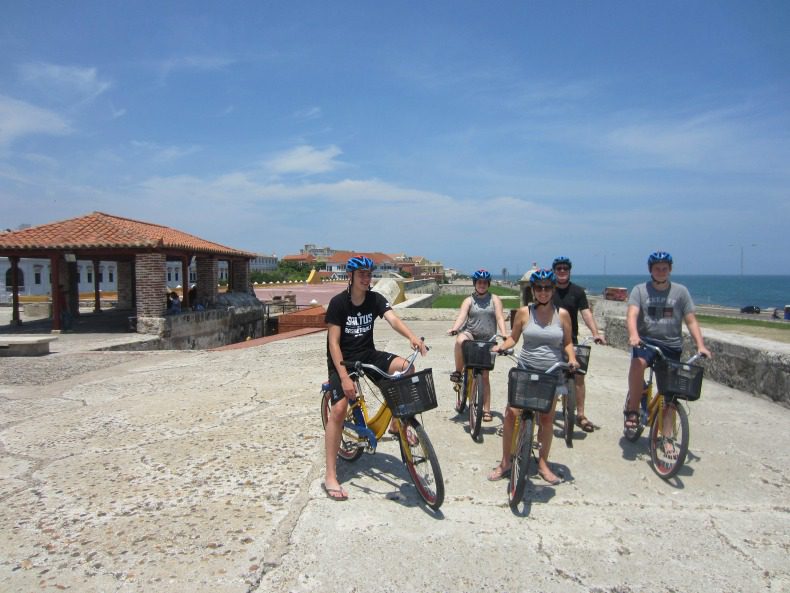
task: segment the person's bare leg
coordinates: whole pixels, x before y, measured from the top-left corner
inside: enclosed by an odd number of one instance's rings
[[[554,405],[552,405],[550,411],[544,414],[539,414],[538,440],[540,444],[538,463],[538,472],[545,481],[552,483],[560,480],[551,470],[548,464],[548,458],[553,438],[553,431]]]
[[[338,491],[344,496],[348,495],[338,482],[336,470],[337,456],[342,436],[342,427],[346,416],[348,404],[347,400],[345,398],[332,405],[325,431],[325,443],[326,467],[324,484],[326,489],[330,491]]]

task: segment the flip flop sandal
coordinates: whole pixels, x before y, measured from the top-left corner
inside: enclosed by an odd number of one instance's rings
[[[639,411],[635,410],[628,411],[624,411],[624,428],[627,430],[636,430],[639,426],[639,419],[640,415]]]
[[[342,487],[337,489],[331,488],[327,488],[325,484],[322,484],[322,487],[328,498],[335,501],[344,501],[348,500],[348,495],[343,491]]]
[[[493,421],[493,417],[491,413],[489,412],[484,412],[482,418],[483,421],[485,422],[489,422]]]
[[[594,426],[585,415],[579,415],[576,420],[576,425],[584,431],[584,432],[591,433],[594,431]]]
[[[504,470],[499,465],[491,471],[487,477],[488,481],[497,481],[511,477],[510,476],[511,468]]]

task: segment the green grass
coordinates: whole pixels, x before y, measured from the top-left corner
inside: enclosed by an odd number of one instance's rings
[[[511,289],[498,286],[491,286],[490,293],[498,295],[502,300],[504,310],[516,308],[520,305],[520,295],[518,290]],[[433,303],[432,308],[459,309],[465,298],[470,295],[472,290],[470,286],[469,294],[456,295],[450,294],[441,295],[436,298]]]
[[[771,321],[745,319],[703,315],[696,315],[700,324],[710,327],[714,327],[731,328],[735,326],[747,327],[760,327],[785,331],[790,330],[790,323],[775,322]]]

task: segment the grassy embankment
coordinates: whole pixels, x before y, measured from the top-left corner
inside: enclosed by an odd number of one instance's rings
[[[718,316],[698,315],[698,321],[703,328],[708,328],[722,331],[726,331],[773,340],[785,343],[790,343],[790,322],[783,322],[722,317]],[[503,302],[503,307],[506,311],[517,308],[519,304],[519,295],[518,291],[495,286],[491,286],[491,292],[500,296]],[[441,308],[458,309],[467,295],[454,295],[448,294],[437,297],[433,304],[433,308]]]
[[[704,315],[697,315],[697,319],[702,327],[717,330],[731,332],[778,341],[785,343],[790,343],[790,322],[746,319]]]
[[[520,302],[520,298],[519,291],[498,286],[491,286],[490,293],[498,295],[502,299],[503,307],[506,310],[517,308]],[[451,294],[446,294],[438,296],[434,301],[432,307],[434,308],[459,309],[465,298],[470,295],[472,290],[470,285],[469,294],[463,294],[459,295]]]

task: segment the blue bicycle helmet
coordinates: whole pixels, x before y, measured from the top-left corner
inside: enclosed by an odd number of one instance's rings
[[[672,265],[673,261],[672,256],[668,252],[660,251],[655,252],[651,253],[648,259],[648,268],[652,269],[653,264],[661,262],[665,262]]]
[[[472,277],[473,283],[480,279],[487,281],[490,285],[492,276],[486,269],[481,269],[473,273]]]
[[[349,259],[346,265],[346,272],[351,273],[357,270],[368,270],[372,271],[374,268],[374,264],[373,260],[365,256],[360,255],[356,255]]]
[[[539,281],[544,280],[549,280],[552,284],[556,284],[556,277],[552,269],[540,269],[533,272],[530,277],[530,284],[534,284]]]
[[[565,256],[558,256],[553,260],[552,265],[552,271],[559,265],[567,265],[570,270],[572,266],[571,260]]]

